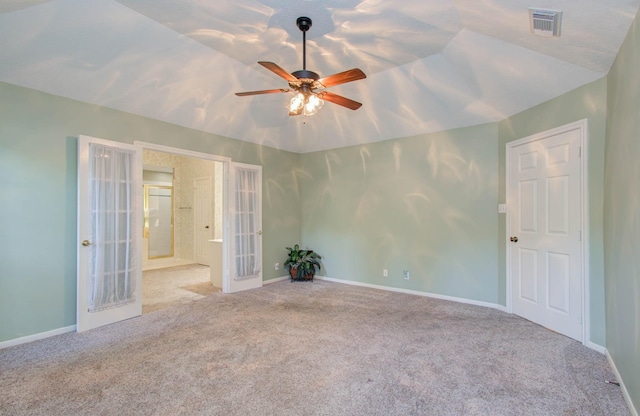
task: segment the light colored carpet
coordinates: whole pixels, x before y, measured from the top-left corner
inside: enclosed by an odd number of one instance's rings
[[[197,283],[184,286],[180,288],[197,294],[202,296],[206,296],[221,290],[214,287],[211,282],[200,282],[202,283]]]
[[[7,415],[310,415],[628,415],[619,387],[604,383],[613,376],[604,357],[577,342],[547,330],[518,317],[487,308],[321,281],[309,282],[282,282],[238,294],[217,294],[81,334],[70,333],[0,351],[0,414]]]
[[[211,284],[209,267],[197,264],[186,265],[166,268],[143,271],[143,287],[142,291],[143,297],[143,314],[159,310],[171,306],[190,302],[207,296],[220,290],[220,288],[216,288]]]

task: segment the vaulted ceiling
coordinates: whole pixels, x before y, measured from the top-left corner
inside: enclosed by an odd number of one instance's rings
[[[637,13],[640,0],[582,0],[578,1],[520,0],[146,0],[3,0],[0,4],[0,81],[238,139],[302,153],[498,121],[606,75]],[[367,79],[333,87],[329,90],[364,104],[356,112],[328,102],[314,117],[287,116],[288,93],[237,98],[235,92],[288,87],[286,82],[256,63],[270,60],[290,72],[302,69],[302,34],[295,24],[298,16],[309,16],[314,22],[307,34],[307,68],[325,76],[356,67],[367,73]],[[562,10],[561,37],[540,37],[530,32],[529,7]]]

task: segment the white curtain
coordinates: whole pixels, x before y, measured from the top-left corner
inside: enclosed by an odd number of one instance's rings
[[[89,158],[91,180],[89,190],[92,209],[91,216],[91,232],[92,252],[89,262],[90,271],[87,289],[89,311],[93,312],[127,304],[135,300],[135,278],[134,267],[136,248],[136,207],[138,203],[135,199],[135,192],[133,180],[135,155],[133,151],[126,151],[91,143]]]
[[[234,244],[235,260],[235,280],[242,280],[254,277],[260,272],[261,263],[259,245],[260,241],[259,228],[259,215],[257,181],[258,176],[256,171],[238,168],[236,171],[235,208],[235,240]]]

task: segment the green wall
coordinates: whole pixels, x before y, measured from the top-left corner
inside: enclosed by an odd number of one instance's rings
[[[606,77],[511,117],[499,123],[499,190],[501,203],[505,203],[505,165],[506,143],[573,122],[584,119],[588,121],[588,173],[589,231],[589,254],[590,326],[590,341],[601,346],[605,346],[605,325],[604,274],[603,227],[604,155],[606,124],[606,108],[607,88]],[[502,238],[499,245],[500,281],[500,298],[503,303],[506,297],[506,238]],[[499,235],[506,236],[506,224],[505,217],[500,217],[499,228]]]
[[[640,79],[640,29],[637,16],[608,76],[608,108],[605,183],[604,233],[606,313],[606,337],[608,350],[621,375],[636,409],[640,409],[640,184]]]
[[[50,95],[0,82],[0,176],[3,182],[3,191],[0,196],[0,342],[73,325],[76,319],[76,198],[77,135],[82,134],[111,140],[131,143],[136,140],[229,157],[235,161],[263,166],[263,259],[265,280],[282,276],[284,272],[274,270],[273,263],[282,262],[286,254],[284,247],[300,238],[300,209],[294,173],[299,155],[184,128],[126,113]]]
[[[498,291],[498,178],[497,125],[491,124],[301,155],[300,180],[303,219],[302,236],[303,245],[312,248],[324,257],[322,274],[333,278],[397,288],[428,292],[495,304],[499,302]],[[410,280],[402,278],[405,269],[410,271]],[[383,277],[382,271],[387,268],[389,277]]]

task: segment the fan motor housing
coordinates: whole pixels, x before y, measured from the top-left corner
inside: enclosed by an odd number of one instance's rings
[[[312,71],[306,70],[300,70],[293,72],[292,75],[299,79],[306,79],[317,80],[320,78],[318,74]]]

